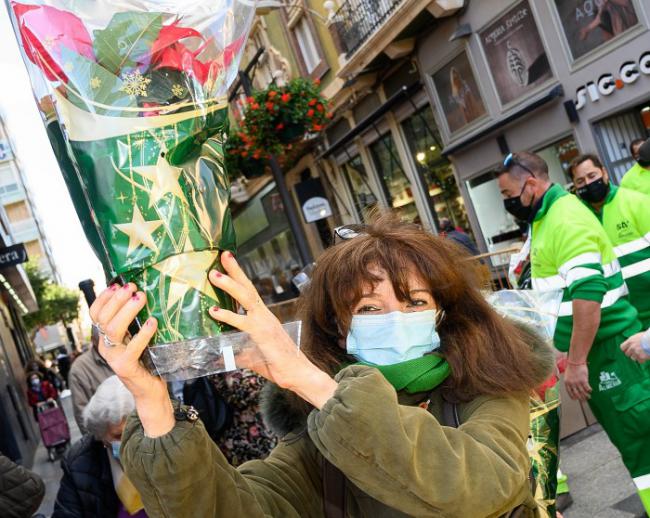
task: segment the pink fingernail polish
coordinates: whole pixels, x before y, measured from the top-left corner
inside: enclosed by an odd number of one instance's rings
[[[125,290],[129,290],[130,288],[129,284],[125,284],[122,288]]]
[[[220,272],[216,271],[215,274],[216,277],[219,278],[223,277],[223,274]]]
[[[217,306],[213,306],[211,309],[215,312],[219,311],[220,308]]]
[[[114,292],[115,291],[118,289],[118,285],[116,284],[112,284],[109,289]]]
[[[140,296],[138,293],[135,293],[134,295],[133,293],[132,300],[136,301],[139,300]]]
[[[229,257],[233,257],[233,254],[229,251],[228,251],[224,252],[224,254],[225,256],[231,258]]]
[[[146,325],[150,327],[154,325],[155,321],[154,318],[149,318],[146,323]]]

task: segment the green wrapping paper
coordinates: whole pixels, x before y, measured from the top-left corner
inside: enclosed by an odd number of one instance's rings
[[[169,2],[165,0],[127,0],[118,3],[107,0],[31,0],[7,3],[36,96],[47,119],[46,129],[84,232],[103,266],[108,282],[134,282],[146,295],[146,305],[137,319],[141,322],[153,315],[159,323],[146,363],[168,379],[182,379],[210,374],[219,362],[217,340],[209,341],[222,333],[222,326],[208,316],[209,307],[216,305],[232,310],[233,300],[210,285],[207,272],[220,266],[219,256],[224,250],[235,251],[236,243],[229,207],[230,189],[223,158],[227,129],[227,90],[235,77],[256,6],[248,0],[194,0],[190,2]]]

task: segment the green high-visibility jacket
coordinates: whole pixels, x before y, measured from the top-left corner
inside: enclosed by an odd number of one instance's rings
[[[629,189],[640,192],[646,195],[650,196],[650,170],[643,168],[637,163],[629,169],[623,177],[620,183],[620,186]]]
[[[631,334],[639,331],[641,326],[637,318],[637,312],[627,297],[628,291],[612,246],[603,228],[590,210],[585,207],[577,197],[568,193],[560,185],[553,185],[547,192],[531,226],[531,273],[533,289],[542,290],[564,290],[554,341],[557,349],[568,352],[573,327],[572,300],[576,299],[597,301],[601,304],[601,321],[595,341],[606,340],[622,333]]]
[[[615,253],[622,269],[623,277],[628,288],[630,301],[639,313],[639,319],[646,324],[650,319],[650,196],[624,188],[612,185],[600,212],[595,211],[587,202],[582,202],[593,211],[601,223],[614,248]]]

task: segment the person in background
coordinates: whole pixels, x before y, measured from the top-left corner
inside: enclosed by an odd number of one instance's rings
[[[56,358],[56,362],[58,366],[59,372],[65,383],[66,388],[68,385],[68,381],[69,373],[71,366],[71,359],[67,352],[65,347],[62,346],[58,348]]]
[[[51,383],[44,379],[40,372],[33,371],[27,374],[28,387],[27,391],[28,401],[33,410],[34,419],[38,422],[38,414],[37,407],[39,403],[51,400],[58,400],[58,392],[54,386]]]
[[[45,486],[41,478],[36,474],[11,461],[8,457],[0,453],[0,515],[4,518],[29,518],[38,509],[45,495]]]
[[[84,425],[83,412],[84,408],[101,383],[114,374],[112,370],[98,352],[97,348],[98,340],[98,334],[97,329],[93,326],[91,337],[91,347],[74,361],[70,369],[68,386],[71,392],[74,417],[77,424],[82,433],[87,432]]]
[[[449,218],[444,217],[439,220],[440,228],[440,235],[453,241],[465,249],[471,256],[479,255],[479,251],[476,245],[469,235],[457,229]]]
[[[632,157],[635,161],[638,161],[639,157],[639,150],[642,145],[645,141],[647,139],[640,138],[639,138],[632,140],[629,146],[630,153]]]
[[[139,518],[146,517],[140,496],[126,476],[121,466],[119,454],[121,438],[127,416],[135,410],[134,398],[118,378],[113,375],[102,382],[83,410],[84,428],[89,432],[74,444],[61,463],[63,474],[56,500],[52,518],[126,518],[132,516]]]
[[[44,360],[38,357],[29,360],[25,367],[26,372],[39,372],[44,380],[48,381],[51,385],[59,391],[63,389],[63,379],[51,368],[52,362]]]
[[[497,177],[506,210],[517,218],[528,220],[531,225],[531,273],[533,289],[545,291],[562,289],[564,293],[554,339],[555,348],[569,354],[564,375],[567,392],[571,398],[588,402],[595,416],[621,454],[624,463],[634,479],[641,499],[646,509],[650,511],[650,475],[650,435],[646,433],[649,416],[642,408],[643,401],[650,399],[649,371],[628,358],[621,349],[622,343],[641,329],[637,311],[630,302],[619,264],[607,234],[593,213],[576,197],[550,182],[547,163],[538,154],[524,153],[508,154]],[[642,415],[643,427],[637,420],[637,412]]]
[[[621,181],[620,186],[643,193],[644,194],[650,196],[650,139],[648,139],[637,148],[636,164],[626,172]]]
[[[130,320],[143,308],[147,298],[131,284],[131,292],[121,295],[106,289],[93,304],[90,316],[104,329],[111,329],[111,348],[100,337],[100,351],[134,394],[138,415],[129,417],[120,452],[128,475],[139,490],[150,515],[182,517],[253,516],[502,516],[510,513],[529,518],[537,511],[528,479],[528,391],[548,377],[554,358],[539,336],[500,317],[485,301],[475,268],[463,261],[457,247],[416,227],[384,216],[344,243],[330,247],[320,256],[309,288],[302,295],[302,328],[301,351],[261,299],[231,253],[221,254],[225,274],[212,270],[208,279],[239,301],[248,312],[241,316],[220,307],[210,308],[209,316],[249,333],[264,361],[241,357],[240,367],[250,368],[284,389],[284,405],[274,405],[278,413],[292,414],[284,420],[288,434],[266,459],[249,462],[235,470],[209,438],[195,411],[172,405],[164,381],[152,375],[137,360],[156,330],[156,319],[149,319],[127,345],[121,343]]]
[[[578,196],[597,217],[614,247],[614,251],[621,266],[623,277],[628,288],[630,301],[637,310],[644,329],[650,328],[650,196],[611,184],[608,173],[597,155],[593,154],[583,154],[572,160],[570,171]]]

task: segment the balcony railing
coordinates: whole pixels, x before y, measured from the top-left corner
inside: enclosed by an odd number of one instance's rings
[[[334,26],[347,58],[351,57],[363,44],[397,9],[404,0],[345,0],[335,14],[334,19]]]

